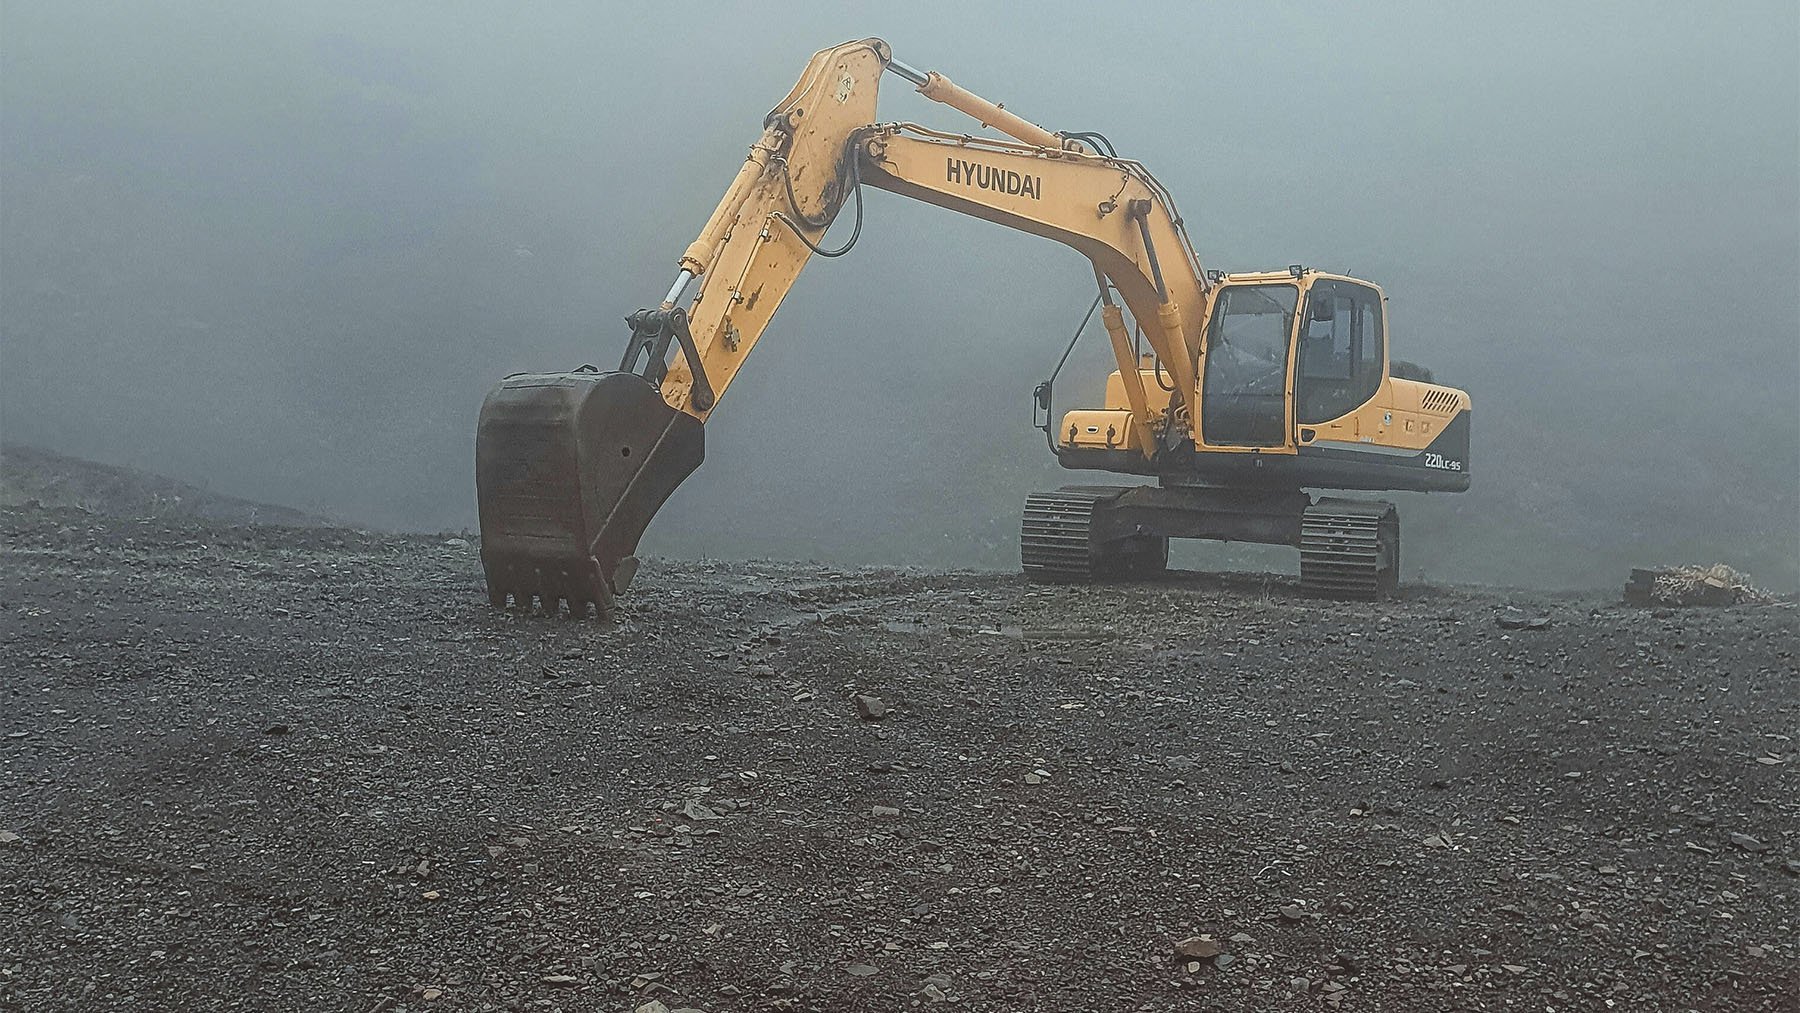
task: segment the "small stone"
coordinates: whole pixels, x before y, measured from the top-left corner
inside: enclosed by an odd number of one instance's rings
[[[688,819],[697,822],[719,820],[723,818],[716,811],[694,799],[689,799],[681,809],[681,814]]]
[[[0,830],[0,844],[13,844],[22,842],[23,838],[16,833],[5,830]]]
[[[1293,922],[1298,922],[1304,920],[1306,915],[1303,909],[1297,905],[1286,905],[1279,908],[1279,914],[1282,919]]]
[[[1209,935],[1197,935],[1180,940],[1174,944],[1174,954],[1178,957],[1187,960],[1209,959],[1218,955],[1223,948]]]
[[[435,901],[441,899],[442,895],[440,891],[434,890],[426,891],[421,895],[424,900]]]
[[[635,1008],[634,1013],[671,1013],[668,1007],[664,1004],[657,1000],[653,999]]]
[[[1183,965],[1185,972],[1191,974],[1197,974],[1203,965],[1198,961],[1189,961]]]
[[[1426,848],[1435,849],[1441,849],[1447,847],[1447,843],[1441,836],[1435,835],[1431,835],[1424,838],[1422,842]]]
[[[467,548],[471,543],[466,539],[459,537],[452,537],[441,542],[445,547],[456,548]]]
[[[263,730],[265,734],[273,736],[280,736],[289,734],[292,731],[291,726],[285,723],[276,723],[268,726]]]
[[[421,994],[422,998],[428,1001],[435,1000],[442,996],[442,990],[433,987],[423,989]]]
[[[1735,832],[1729,835],[1731,842],[1742,850],[1752,853],[1761,853],[1769,850],[1769,845],[1747,834]]]
[[[1222,969],[1233,963],[1236,959],[1235,955],[1228,953],[1222,953],[1213,959],[1214,967]]]
[[[870,816],[876,818],[893,818],[901,815],[901,810],[894,807],[876,805],[871,807]]]
[[[564,974],[550,974],[542,977],[540,982],[553,986],[571,988],[579,985],[579,980],[576,976]]]
[[[1548,615],[1531,616],[1516,608],[1509,607],[1496,617],[1496,623],[1500,628],[1509,630],[1542,629],[1551,624]]]
[[[1241,945],[1250,944],[1255,942],[1255,937],[1243,932],[1238,932],[1229,937],[1229,941]]]
[[[877,973],[877,968],[871,965],[860,963],[854,963],[845,966],[844,971],[852,976],[863,977],[871,976]]]
[[[920,992],[927,999],[934,1002],[944,1002],[947,998],[947,993],[935,984],[927,983]]]
[[[1504,963],[1500,965],[1504,970],[1513,973],[1524,973],[1527,968],[1521,965]]]
[[[1289,984],[1293,990],[1302,992],[1310,990],[1311,983],[1308,978],[1297,976],[1290,979]]]
[[[858,694],[853,697],[853,703],[860,719],[870,721],[879,720],[887,714],[888,708],[880,698],[872,695]]]

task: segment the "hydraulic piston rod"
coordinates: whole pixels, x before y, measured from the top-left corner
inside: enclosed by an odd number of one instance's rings
[[[955,84],[946,77],[934,71],[920,71],[898,60],[890,60],[887,69],[915,85],[919,93],[930,99],[950,106],[972,117],[986,127],[992,127],[1029,144],[1056,149],[1063,148],[1064,142],[1061,136],[1036,125],[1003,108],[1002,104],[991,102]]]

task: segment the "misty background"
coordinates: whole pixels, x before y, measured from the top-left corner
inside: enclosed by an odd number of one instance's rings
[[[472,528],[474,424],[484,393],[504,373],[616,362],[630,311],[655,303],[773,106],[815,49],[866,35],[1051,129],[1101,130],[1173,190],[1205,266],[1239,271],[1301,264],[1364,276],[1387,289],[1394,356],[1420,362],[1474,398],[1473,491],[1459,496],[1401,495],[1408,579],[1615,587],[1631,565],[1726,562],[1781,590],[1800,586],[1800,23],[1795,4],[1255,5],[707,5],[232,3],[96,4],[10,0],[0,7],[0,435],[383,528]],[[707,460],[651,526],[650,553],[1014,567],[1018,509],[1028,491],[1108,476],[1059,470],[1030,422],[1030,400],[1094,294],[1086,261],[1063,247],[869,189],[864,237],[850,257],[811,264],[708,428]],[[1110,357],[1097,325],[1058,384],[1059,409],[1099,401]],[[960,130],[973,125],[889,76],[881,115]],[[1187,565],[1296,566],[1292,557],[1202,545],[1181,554]]]

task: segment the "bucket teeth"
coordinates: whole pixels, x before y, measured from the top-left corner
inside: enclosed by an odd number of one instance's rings
[[[603,620],[609,616],[611,599],[595,575],[554,569],[534,568],[524,572],[488,570],[488,593],[490,604],[497,609],[511,607],[523,613],[538,609],[548,616],[560,614],[565,603],[572,618],[586,618],[591,612]]]

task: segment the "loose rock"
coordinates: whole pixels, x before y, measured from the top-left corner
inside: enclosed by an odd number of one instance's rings
[[[1221,946],[1209,935],[1197,935],[1180,940],[1174,944],[1174,952],[1177,957],[1187,960],[1209,959],[1221,953]]]

